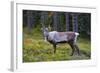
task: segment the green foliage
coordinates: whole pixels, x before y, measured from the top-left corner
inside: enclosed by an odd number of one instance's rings
[[[78,28],[79,26],[79,31],[81,34],[82,35],[89,35],[90,32],[91,34],[91,14],[85,13],[83,13],[79,15],[78,18],[78,26],[79,24]]]
[[[85,39],[79,38],[79,47],[83,47],[80,49],[82,51],[80,52],[84,54],[88,57],[92,56],[91,55],[91,44],[90,46],[91,42],[90,44],[90,39],[86,39],[85,37]]]
[[[57,31],[66,31],[66,27],[65,23],[66,25],[65,20],[65,14],[64,13],[60,13],[59,18],[60,16],[59,22],[60,20],[60,25],[57,27],[61,28]]]
[[[79,60],[90,59],[91,55],[90,57],[91,53],[90,40],[82,38],[79,38],[78,44],[80,48],[82,56],[81,54],[81,56],[73,55],[75,56],[70,56],[71,51],[72,51],[69,45],[67,44],[61,44],[57,45],[57,49],[55,54],[52,52],[54,51],[53,46],[49,43],[45,41],[44,41],[41,30],[39,28],[41,27],[38,27],[36,28],[32,30],[31,29],[31,33],[26,33],[28,32],[27,28],[24,28],[23,33],[23,62],[33,62],[48,61],[57,61],[72,60]]]
[[[81,56],[77,56],[76,53],[74,56],[70,56],[72,50],[71,49],[69,45],[67,44],[61,44],[57,45],[57,49],[55,54],[52,52],[54,51],[53,46],[49,43],[45,41],[44,40],[43,35],[41,29],[42,26],[41,23],[42,20],[45,22],[43,22],[45,26],[51,28],[49,29],[54,30],[53,28],[57,26],[57,31],[66,31],[66,23],[65,12],[57,12],[57,18],[54,20],[58,23],[54,26],[54,22],[53,15],[54,17],[54,12],[50,11],[47,11],[46,14],[43,15],[44,17],[45,18],[41,20],[41,12],[43,11],[34,11],[30,10],[32,12],[31,15],[26,13],[28,12],[26,11],[30,11],[28,10],[23,10],[23,62],[31,62],[48,61],[56,61],[73,60],[79,60],[90,59],[91,57],[91,45],[90,41],[91,42],[90,38],[91,32],[91,14],[89,13],[76,13],[79,14],[78,17],[78,32],[80,33],[80,37],[78,41],[78,44],[81,52]],[[74,13],[68,12],[69,16],[69,30],[72,31],[73,31],[73,22],[72,17],[71,13],[72,14]],[[30,22],[32,22],[30,28],[29,25],[27,21],[31,19],[28,18],[28,16],[32,17],[32,18]],[[85,36],[84,38],[82,37]]]
[[[73,21],[72,14],[78,14],[78,31],[81,35],[82,36],[86,35],[84,36],[90,36],[91,34],[91,14],[89,13],[81,13],[67,12],[69,16],[69,27],[66,27],[66,20],[68,19],[64,18],[67,16],[65,16],[65,12],[56,12],[57,14],[57,18],[54,19],[53,16],[54,18],[54,12],[52,11],[41,11],[27,10],[23,10],[23,25],[24,27],[28,27],[30,31],[31,30],[34,30],[32,29],[39,27],[37,26],[41,26],[41,23],[45,25],[47,27],[51,28],[51,30],[54,30],[54,26],[55,27],[57,31],[66,31],[67,28],[69,28],[69,31],[73,31]],[[43,14],[42,16],[42,12],[46,12]],[[55,24],[54,21],[58,22]],[[45,18],[40,18],[43,16]],[[27,17],[31,17],[31,19],[29,18]],[[29,20],[30,23],[28,23]],[[29,15],[28,13],[29,11]]]

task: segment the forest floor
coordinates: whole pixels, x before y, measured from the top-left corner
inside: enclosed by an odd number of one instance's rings
[[[36,62],[51,61],[59,61],[74,60],[87,60],[91,58],[91,42],[90,40],[85,38],[80,38],[79,36],[78,41],[78,45],[80,49],[81,55],[79,56],[76,54],[75,54],[72,56],[70,56],[72,50],[68,44],[67,43],[63,44],[61,44],[57,45],[57,49],[55,55],[53,52],[54,48],[53,50],[53,46],[49,43],[50,42],[44,41],[42,32],[40,32],[40,29],[33,29],[35,30],[30,32],[32,33],[28,33],[26,29],[24,29],[23,36],[23,62]]]

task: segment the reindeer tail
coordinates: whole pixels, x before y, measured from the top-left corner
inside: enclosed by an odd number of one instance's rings
[[[80,34],[76,32],[75,31],[75,35],[78,36]]]

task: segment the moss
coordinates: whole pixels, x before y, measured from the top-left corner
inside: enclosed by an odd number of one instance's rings
[[[91,43],[90,43],[91,41],[85,38],[79,38],[78,41],[78,45],[80,49],[82,55],[81,56],[73,55],[75,56],[70,56],[71,51],[72,51],[70,47],[67,43],[65,44],[61,44],[57,45],[57,49],[55,54],[52,52],[54,51],[53,46],[49,43],[44,41],[43,38],[42,33],[39,28],[34,29],[34,31],[32,30],[30,34],[26,32],[28,31],[27,30],[25,27],[23,37],[23,62],[34,62],[49,61],[57,61],[72,60],[81,60],[90,59],[91,57]]]

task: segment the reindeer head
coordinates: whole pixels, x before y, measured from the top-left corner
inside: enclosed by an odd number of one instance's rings
[[[47,36],[48,38],[49,31],[47,27],[46,28],[44,27],[40,29],[42,30],[45,41],[46,41]]]

